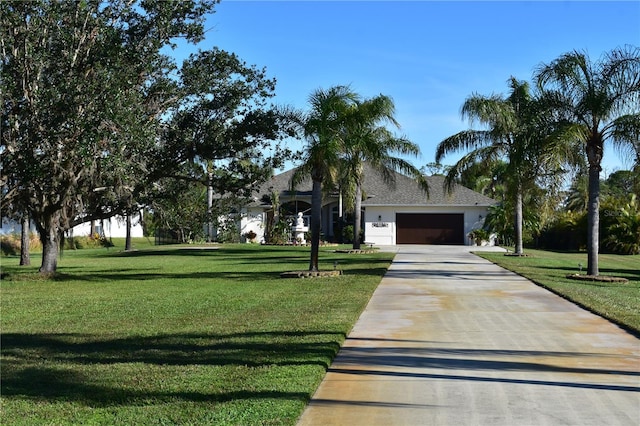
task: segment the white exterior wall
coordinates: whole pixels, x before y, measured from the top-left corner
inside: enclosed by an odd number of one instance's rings
[[[367,206],[365,209],[364,219],[365,223],[365,242],[369,243],[373,243],[377,245],[396,245],[396,226],[395,219],[397,207],[371,207]]]
[[[240,229],[241,241],[248,242],[244,235],[248,232],[252,231],[257,234],[255,242],[264,242],[264,236],[266,220],[266,214],[262,208],[249,208],[245,210],[244,209],[240,223]]]
[[[101,221],[95,221],[96,226],[103,224],[104,228],[102,232],[106,238],[126,238],[126,218],[119,216],[115,216],[115,217]],[[131,237],[143,237],[143,230],[140,221],[140,216],[137,214],[131,218],[132,225],[131,230]],[[91,226],[90,222],[85,222],[72,228],[72,235],[77,237],[80,236],[87,236],[90,234]]]
[[[464,232],[466,236],[472,230],[482,227],[485,218],[488,212],[487,207],[459,207],[435,206],[427,208],[418,206],[414,207],[410,206],[405,207],[367,206],[365,210],[365,241],[373,243],[377,245],[396,245],[396,213],[464,213]],[[465,245],[474,245],[468,238],[465,241]]]
[[[126,222],[123,217],[117,216],[110,219],[106,219],[103,221],[96,221],[97,226],[104,222],[104,227],[103,234],[108,238],[126,238]],[[0,235],[15,233],[19,234],[21,231],[21,225],[14,221],[7,220],[3,218],[2,226],[0,229]],[[70,234],[77,237],[82,236],[88,236],[90,232],[90,222],[86,222],[72,228]],[[139,214],[132,218],[132,224],[131,233],[132,237],[143,237],[143,230],[140,221]],[[30,232],[36,232],[36,228],[32,224]]]

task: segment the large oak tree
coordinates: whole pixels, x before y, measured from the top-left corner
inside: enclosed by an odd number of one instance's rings
[[[277,110],[267,107],[264,100],[272,96],[274,82],[265,78],[263,71],[245,65],[233,55],[217,49],[192,55],[180,68],[167,53],[178,41],[197,42],[202,40],[204,16],[213,10],[216,0],[165,0],[60,2],[42,0],[30,2],[8,1],[0,3],[0,64],[1,122],[2,204],[18,212],[28,212],[35,224],[43,244],[42,273],[56,272],[60,241],[64,232],[79,223],[130,213],[139,208],[139,202],[148,203],[165,177],[191,178],[184,164],[198,160],[215,162],[219,170],[215,175],[217,187],[232,192],[265,178],[269,159],[256,164],[247,160],[279,133]]]

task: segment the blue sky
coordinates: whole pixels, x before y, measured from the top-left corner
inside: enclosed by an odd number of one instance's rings
[[[309,94],[316,89],[347,83],[365,98],[381,94],[393,97],[396,107],[396,117],[402,126],[399,132],[420,146],[422,155],[411,161],[418,167],[433,161],[436,146],[442,139],[470,127],[460,116],[460,107],[466,97],[473,94],[507,93],[507,79],[511,76],[530,82],[535,67],[551,61],[567,51],[586,50],[593,60],[615,47],[627,44],[640,45],[640,1],[607,2],[551,1],[520,2],[512,1],[350,1],[255,1],[223,0],[208,19],[206,39],[199,45],[203,50],[216,46],[235,53],[249,64],[266,67],[268,75],[277,79],[275,102],[306,110]],[[604,165],[606,172],[631,166],[608,145]],[[444,164],[453,164],[460,156],[452,155],[444,159]],[[183,56],[189,51],[182,49],[175,54]]]

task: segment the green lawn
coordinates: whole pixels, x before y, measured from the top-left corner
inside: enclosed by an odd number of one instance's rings
[[[331,270],[335,260],[346,274],[336,278],[304,279],[280,279],[280,272],[308,268],[309,249],[304,247],[263,247],[256,245],[225,245],[214,251],[187,247],[153,247],[139,239],[136,252],[123,253],[121,240],[112,249],[65,250],[59,263],[59,273],[53,281],[38,278],[39,254],[32,255],[33,267],[19,267],[17,258],[2,258],[1,309],[2,350],[1,365],[2,425],[73,424],[146,425],[175,424],[294,425],[391,261],[393,254],[341,255],[321,249],[320,266]]]
[[[563,253],[533,250],[525,250],[529,257],[505,256],[501,253],[478,252],[479,255],[505,268],[515,272],[620,325],[640,335],[640,255],[631,256],[599,254],[599,266],[600,274],[627,278],[629,283],[570,280],[565,277],[569,274],[579,273],[581,263],[584,275],[588,256],[584,253]]]
[[[3,425],[72,424],[139,424],[294,425],[394,255],[385,252],[368,255],[334,254],[333,248],[321,249],[321,267],[332,270],[335,260],[346,275],[336,278],[310,279],[280,279],[282,271],[307,269],[309,249],[304,247],[263,247],[256,245],[225,245],[214,251],[191,247],[154,247],[146,240],[135,241],[139,251],[122,253],[123,241],[115,240],[116,248],[64,251],[56,278],[48,281],[38,276],[39,255],[33,254],[33,267],[19,267],[17,257],[1,259],[4,278],[0,286],[2,343],[1,364],[1,417]],[[485,253],[481,255],[519,273],[631,329],[640,331],[640,256],[600,255],[601,273],[629,278],[628,284],[574,281],[564,278],[566,274],[577,272],[579,263],[586,264],[586,255],[530,251],[527,258],[506,257],[500,253]]]

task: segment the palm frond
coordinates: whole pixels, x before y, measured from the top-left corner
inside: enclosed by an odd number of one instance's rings
[[[614,146],[623,158],[634,158],[637,163],[640,158],[640,113],[625,115],[614,119],[607,128],[608,135]]]
[[[485,146],[491,145],[494,141],[494,134],[488,130],[465,130],[447,138],[437,145],[435,158],[436,162],[441,162],[446,155],[462,151],[467,151],[479,149]]]

